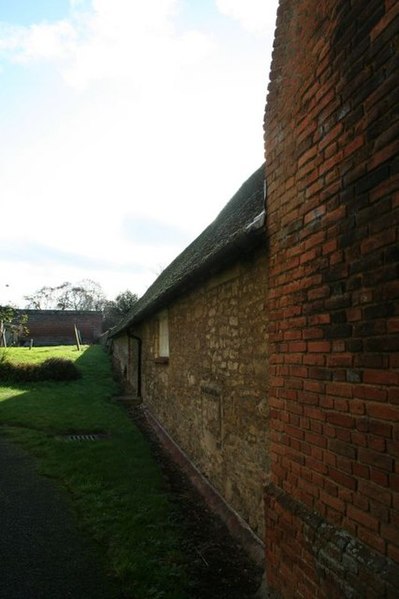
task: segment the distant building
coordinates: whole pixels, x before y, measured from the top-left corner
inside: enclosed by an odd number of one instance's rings
[[[25,310],[17,310],[17,313],[28,315],[28,320],[27,324],[28,334],[19,341],[23,343],[28,343],[32,338],[34,345],[38,346],[71,345],[76,343],[75,332],[75,324],[80,333],[83,344],[92,344],[97,342],[102,332],[102,327],[103,315],[101,311],[83,311],[61,310],[38,310],[29,309]]]

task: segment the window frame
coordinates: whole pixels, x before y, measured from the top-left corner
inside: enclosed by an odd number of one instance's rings
[[[169,360],[170,353],[169,332],[169,327],[168,310],[166,309],[158,314],[158,335],[157,354],[157,358],[161,361],[165,361]]]

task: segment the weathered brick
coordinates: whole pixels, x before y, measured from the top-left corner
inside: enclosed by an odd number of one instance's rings
[[[358,457],[361,462],[368,465],[377,467],[386,472],[392,472],[394,463],[392,457],[391,457],[385,453],[373,451],[368,449],[360,448],[358,452]]]
[[[351,518],[355,521],[364,526],[371,529],[371,530],[378,531],[379,527],[379,520],[369,514],[362,511],[354,507],[355,506],[348,505],[347,510],[347,516]]]
[[[377,388],[372,386],[362,385],[357,385],[353,390],[354,396],[359,398],[366,399],[377,401],[385,402],[387,399],[387,392],[385,389]]]
[[[331,478],[339,484],[352,490],[356,490],[357,486],[357,482],[355,478],[332,468],[329,468],[328,473],[329,477]]]
[[[356,422],[355,418],[349,415],[333,412],[327,413],[327,422],[334,425],[341,427],[348,428],[353,428]]]
[[[329,442],[328,446],[331,451],[335,453],[352,459],[356,459],[357,455],[357,449],[352,444],[343,442],[332,438]]]
[[[364,383],[384,385],[399,385],[399,374],[395,372],[390,372],[386,370],[378,370],[370,369],[364,372],[363,379]]]
[[[311,480],[313,466],[318,466],[313,481],[320,493],[317,498],[302,490],[304,501],[332,526],[342,526],[355,537],[364,560],[351,566],[356,573],[347,571],[326,552],[315,556],[307,575],[317,589],[310,597],[378,597],[381,590],[388,596],[386,562],[378,562],[388,549],[399,560],[393,542],[382,526],[390,524],[393,510],[399,508],[393,458],[399,456],[396,435],[399,399],[398,319],[399,275],[398,226],[399,197],[398,122],[395,108],[399,101],[396,42],[399,27],[397,2],[386,0],[320,3],[315,0],[281,0],[265,120],[267,161],[266,174],[276,183],[267,197],[274,210],[268,213],[267,229],[270,254],[277,254],[282,274],[288,283],[293,273],[283,266],[289,255],[303,255],[295,284],[270,285],[280,305],[299,305],[306,322],[301,325],[306,346],[299,363],[288,345],[278,348],[287,363],[307,365],[308,371],[302,373],[303,387],[295,399],[305,407],[307,444],[300,449],[305,459],[296,472],[297,479]],[[294,596],[301,578],[299,566],[291,569],[289,586],[274,577],[274,585],[284,599]],[[302,535],[303,521],[295,512],[285,533],[288,537]],[[281,534],[276,568],[281,566],[285,542]],[[299,498],[297,484],[289,487],[289,499]],[[320,453],[307,463],[309,445]],[[284,196],[285,181],[292,177],[289,195]],[[312,431],[312,422],[322,426],[322,433]],[[286,235],[290,217],[293,223],[293,231]],[[285,479],[276,477],[277,484],[283,489]],[[284,378],[285,389],[291,389],[289,378]],[[322,477],[326,478],[325,488],[320,487]],[[323,472],[323,464],[330,469],[330,474]],[[290,559],[296,564],[296,558],[291,552]],[[321,255],[328,263],[318,262]],[[345,587],[350,579],[351,592]]]
[[[367,407],[367,412],[371,417],[375,418],[379,418],[383,420],[387,420],[394,423],[399,421],[399,406],[392,406],[384,404],[369,404]]]

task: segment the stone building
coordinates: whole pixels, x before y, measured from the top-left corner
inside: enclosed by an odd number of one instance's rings
[[[150,418],[164,429],[195,466],[260,539],[264,536],[263,486],[269,466],[266,389],[267,385],[267,314],[265,307],[266,275],[266,247],[264,230],[264,167],[260,167],[243,185],[212,224],[167,267],[136,305],[126,320],[112,331],[113,357],[133,393],[141,396]]]
[[[114,351],[124,373],[156,419],[229,504],[265,542],[267,586],[271,595],[288,599],[394,598],[399,596],[399,290],[399,3],[394,0],[280,0],[265,120],[265,143],[267,194],[265,223],[263,227],[262,170],[256,172],[209,228],[171,264],[140,301],[131,316],[114,333]],[[260,494],[263,487],[264,513]]]

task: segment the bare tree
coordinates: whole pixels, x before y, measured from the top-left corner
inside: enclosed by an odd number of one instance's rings
[[[74,310],[102,310],[106,302],[105,295],[100,285],[96,282],[89,279],[85,279],[73,285],[69,282],[65,282],[58,286],[52,287],[46,285],[31,295],[24,297],[27,302],[27,307],[40,310],[47,309]]]

